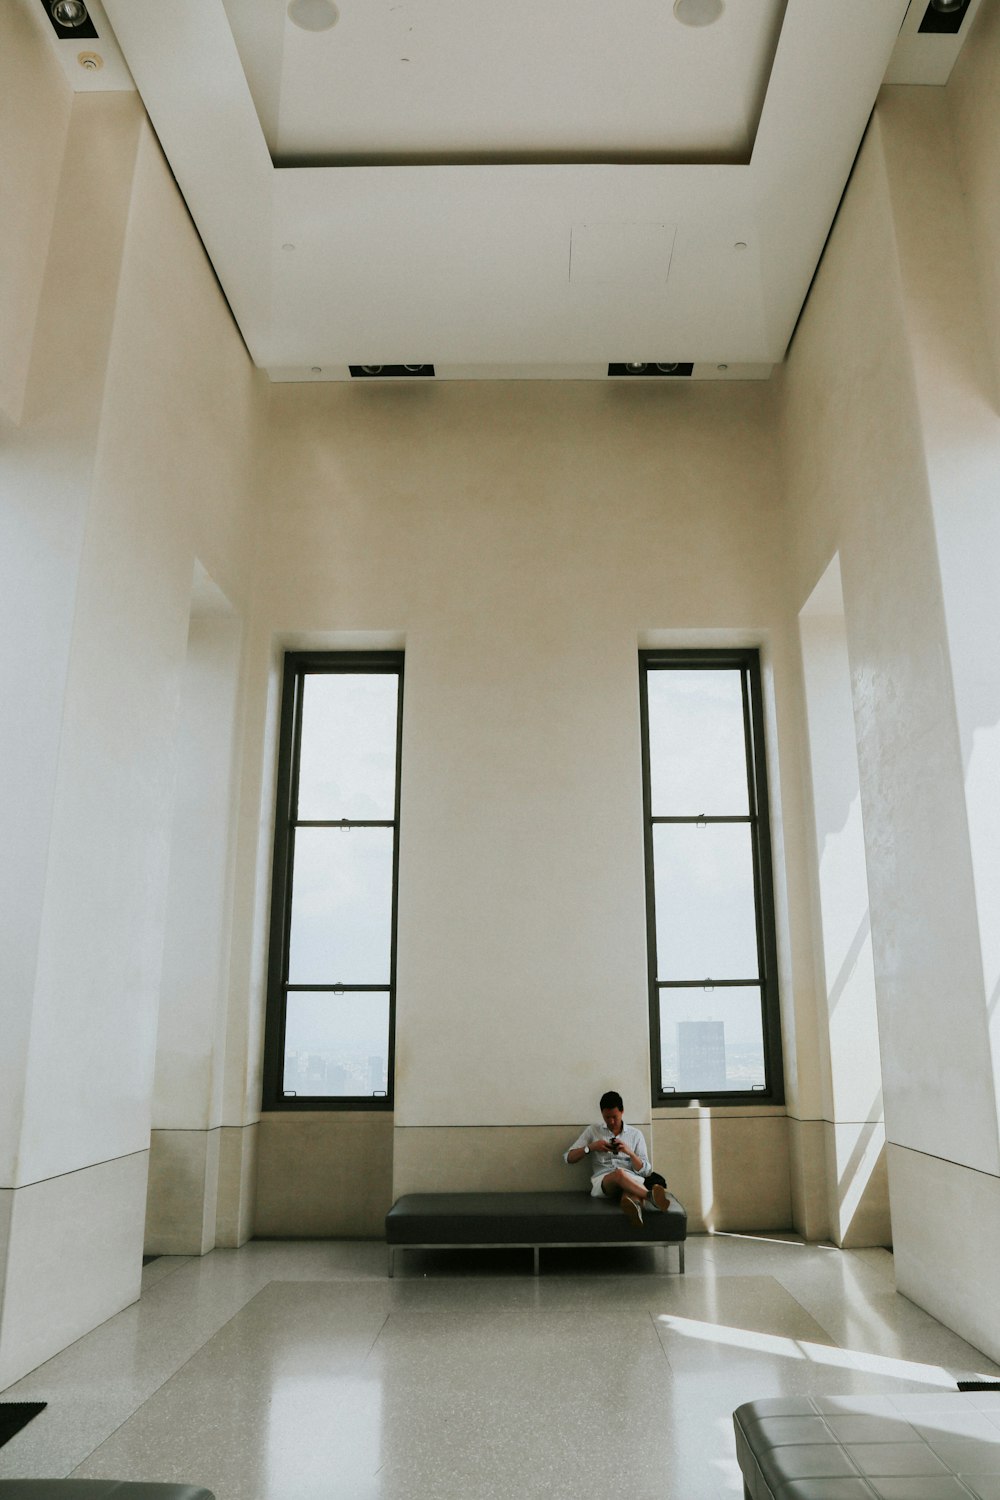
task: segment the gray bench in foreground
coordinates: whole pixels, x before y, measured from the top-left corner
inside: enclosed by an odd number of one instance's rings
[[[763,1399],[742,1405],[734,1413],[737,1457],[743,1475],[745,1500],[971,1500],[997,1500],[1000,1495],[1000,1392],[938,1391],[892,1395]]]
[[[647,1245],[677,1245],[680,1270],[683,1274],[687,1216],[683,1206],[672,1198],[668,1212],[647,1211],[642,1229],[636,1230],[615,1203],[580,1192],[406,1194],[395,1202],[385,1217],[389,1277],[393,1275],[396,1249],[532,1248],[534,1273],[538,1275],[540,1247]]]

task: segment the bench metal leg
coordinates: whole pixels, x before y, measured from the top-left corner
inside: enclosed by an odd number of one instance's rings
[[[539,1264],[540,1254],[538,1246],[533,1246],[533,1274],[537,1277],[539,1274]]]
[[[659,1265],[663,1273],[669,1273],[669,1244],[662,1244],[657,1247],[659,1254]],[[683,1242],[678,1242],[677,1247],[679,1260],[678,1269],[680,1274],[684,1274],[685,1266],[685,1251]]]

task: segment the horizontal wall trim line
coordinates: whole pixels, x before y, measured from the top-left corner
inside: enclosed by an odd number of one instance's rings
[[[568,1124],[545,1122],[532,1123],[488,1124],[476,1124],[398,1125],[393,1126],[397,1130],[451,1130],[458,1129],[481,1130],[501,1130],[522,1129],[526,1130],[553,1129],[574,1131],[578,1134],[591,1122],[587,1122],[582,1126],[577,1120]],[[652,1122],[644,1121],[625,1120],[626,1125],[633,1125],[637,1128],[647,1126]]]
[[[842,1119],[832,1120],[827,1117],[802,1117],[791,1115],[788,1118],[798,1123],[807,1123],[826,1124],[835,1126],[850,1125],[880,1124],[884,1125],[884,1116],[864,1119]]]
[[[654,1123],[676,1122],[681,1123],[695,1123],[704,1119],[721,1121],[739,1119],[791,1119],[781,1107],[764,1107],[759,1109],[748,1108],[744,1110],[734,1108],[685,1110],[679,1109],[654,1115]]]
[[[150,1134],[183,1133],[189,1133],[208,1134],[216,1131],[229,1129],[236,1130],[242,1130],[251,1128],[259,1122],[254,1121],[241,1125],[229,1125],[224,1123],[211,1127],[190,1127],[166,1126],[152,1127]]]
[[[6,1191],[17,1192],[65,1177],[76,1175],[82,1172],[92,1171],[100,1167],[129,1159],[136,1156],[148,1155],[148,1147],[115,1157],[104,1159],[61,1173],[54,1173],[49,1176],[14,1185],[8,1184],[0,1185],[0,1191]]]
[[[984,1176],[993,1181],[1000,1181],[1000,1173],[996,1173],[948,1158],[939,1156],[899,1142],[887,1139],[886,1144],[913,1155],[922,1157],[927,1160],[939,1162],[956,1168],[960,1170]]]

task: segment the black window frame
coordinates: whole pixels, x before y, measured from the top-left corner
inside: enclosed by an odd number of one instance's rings
[[[640,705],[643,793],[652,1102],[654,1107],[688,1107],[693,1100],[709,1105],[783,1105],[785,1101],[774,908],[773,875],[759,650],[755,648],[708,648],[700,649],[651,649],[639,651]],[[676,1090],[662,1086],[660,1036],[660,991],[671,988],[689,987],[711,980],[711,976],[664,981],[657,974],[653,830],[657,823],[688,823],[747,822],[751,833],[759,978],[750,982],[760,985],[765,1084],[751,1090]],[[744,817],[704,815],[653,816],[651,799],[648,688],[649,670],[739,670],[741,674],[748,787],[748,816]],[[748,981],[714,980],[713,985],[728,987]]]
[[[403,651],[287,651],[283,665],[272,876],[263,1069],[262,1109],[266,1111],[392,1111],[394,1104],[395,1008],[401,753],[404,673]],[[327,826],[348,828],[352,826],[393,827],[390,969],[388,985],[342,984],[288,985],[288,973],[292,886],[302,720],[303,678],[316,673],[369,675],[379,672],[398,677],[395,765],[395,816],[390,820],[329,819]],[[389,993],[389,1024],[386,1092],[382,1095],[302,1095],[283,1092],[287,992],[314,991]],[[304,826],[324,826],[314,820],[302,820]]]

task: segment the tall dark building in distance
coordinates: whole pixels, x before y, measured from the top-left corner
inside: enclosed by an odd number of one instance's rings
[[[685,1091],[691,1090],[710,1091],[726,1088],[725,1025],[720,1021],[683,1021],[677,1023],[678,1041],[678,1089]]]

